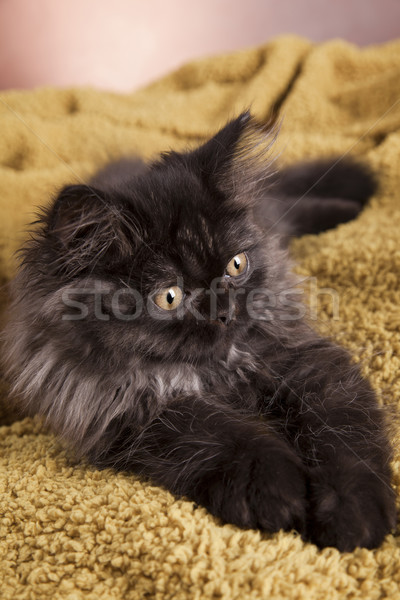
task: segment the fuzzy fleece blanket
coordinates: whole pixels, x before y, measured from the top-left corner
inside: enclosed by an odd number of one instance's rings
[[[317,279],[318,287],[337,289],[340,301],[339,318],[334,318],[328,294],[319,294],[315,324],[353,352],[383,402],[400,410],[400,41],[361,50],[340,40],[317,45],[296,37],[283,37],[257,48],[198,61],[129,96],[86,89],[41,89],[30,92],[9,92],[0,94],[0,269],[3,315],[6,310],[6,285],[16,269],[15,251],[26,235],[26,224],[34,219],[35,207],[46,203],[61,184],[80,181],[109,159],[132,152],[149,158],[162,150],[182,148],[202,141],[230,118],[249,106],[258,118],[265,121],[273,111],[285,117],[277,147],[283,162],[290,163],[300,158],[349,153],[364,158],[379,175],[380,190],[357,220],[319,236],[309,236],[294,242],[292,249],[302,275]],[[3,384],[0,407],[0,599],[130,600],[157,599],[357,599],[400,598],[400,531],[388,536],[378,550],[357,549],[344,555],[331,548],[320,551],[291,532],[266,535],[221,524],[203,510],[131,475],[97,471],[84,464],[72,464],[58,441],[38,419],[21,419],[5,401],[6,391]],[[400,487],[400,444],[397,440],[393,469],[396,490]]]

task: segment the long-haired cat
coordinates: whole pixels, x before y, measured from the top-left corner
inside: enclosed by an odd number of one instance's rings
[[[384,418],[373,391],[345,350],[314,332],[294,301],[295,285],[283,244],[291,235],[314,233],[354,218],[375,188],[367,169],[348,161],[305,164],[274,173],[268,159],[273,137],[246,112],[229,123],[200,148],[182,153],[170,152],[148,165],[135,161],[123,161],[105,168],[87,185],[66,186],[43,215],[31,241],[23,249],[20,269],[12,288],[13,302],[4,337],[5,363],[14,398],[27,413],[44,415],[55,431],[72,445],[78,457],[84,456],[96,466],[132,471],[200,504],[223,521],[269,532],[294,529],[321,547],[331,544],[344,551],[359,546],[376,547],[395,524],[394,493],[390,486],[390,449]]]

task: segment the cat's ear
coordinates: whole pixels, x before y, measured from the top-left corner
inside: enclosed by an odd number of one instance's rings
[[[192,160],[197,169],[228,197],[240,202],[249,203],[256,202],[260,191],[265,191],[269,179],[274,173],[273,165],[274,157],[271,149],[275,141],[279,127],[275,125],[264,125],[260,123],[247,111],[228,123],[209,141],[192,153]]]
[[[127,256],[132,250],[132,243],[129,237],[129,228],[122,208],[108,200],[104,192],[87,185],[69,185],[61,190],[48,214],[47,223],[47,234],[61,251],[61,259],[74,270],[87,267],[94,261],[103,256],[110,260]]]

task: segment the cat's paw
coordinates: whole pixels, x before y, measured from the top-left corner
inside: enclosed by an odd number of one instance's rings
[[[317,469],[312,472],[309,486],[310,496],[309,513],[306,538],[321,547],[333,546],[344,552],[351,551],[357,547],[375,548],[379,546],[386,535],[394,528],[396,521],[395,496],[388,482],[387,478],[376,473],[366,465],[359,463],[351,468],[340,472],[338,467],[335,472],[331,470]]]
[[[306,490],[304,470],[301,463],[291,449],[283,443],[271,446],[270,442],[265,443],[260,439],[239,448],[223,464],[219,473],[215,473],[202,482],[199,500],[210,512],[227,523],[234,524],[242,528],[259,529],[272,533],[281,529],[286,530],[294,529],[301,533],[304,529],[306,509]]]

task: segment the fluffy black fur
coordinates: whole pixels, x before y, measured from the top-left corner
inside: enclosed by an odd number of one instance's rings
[[[199,149],[182,153],[170,152],[150,165],[128,160],[109,166],[95,176],[90,185],[66,186],[41,218],[39,228],[23,250],[21,267],[13,287],[13,307],[5,335],[5,363],[16,397],[29,414],[44,414],[51,426],[72,444],[78,456],[86,456],[95,466],[134,471],[202,505],[225,522],[269,532],[294,529],[319,546],[333,545],[345,552],[357,546],[376,547],[395,524],[394,494],[390,486],[390,449],[383,415],[374,393],[346,351],[314,332],[300,315],[292,297],[296,290],[282,242],[292,235],[317,232],[355,217],[376,187],[367,169],[349,161],[324,161],[273,172],[270,155],[274,132],[266,131],[247,113],[232,121]],[[182,303],[171,311],[159,306],[158,295],[162,289],[182,292]],[[228,266],[235,255],[248,266],[232,275]]]

